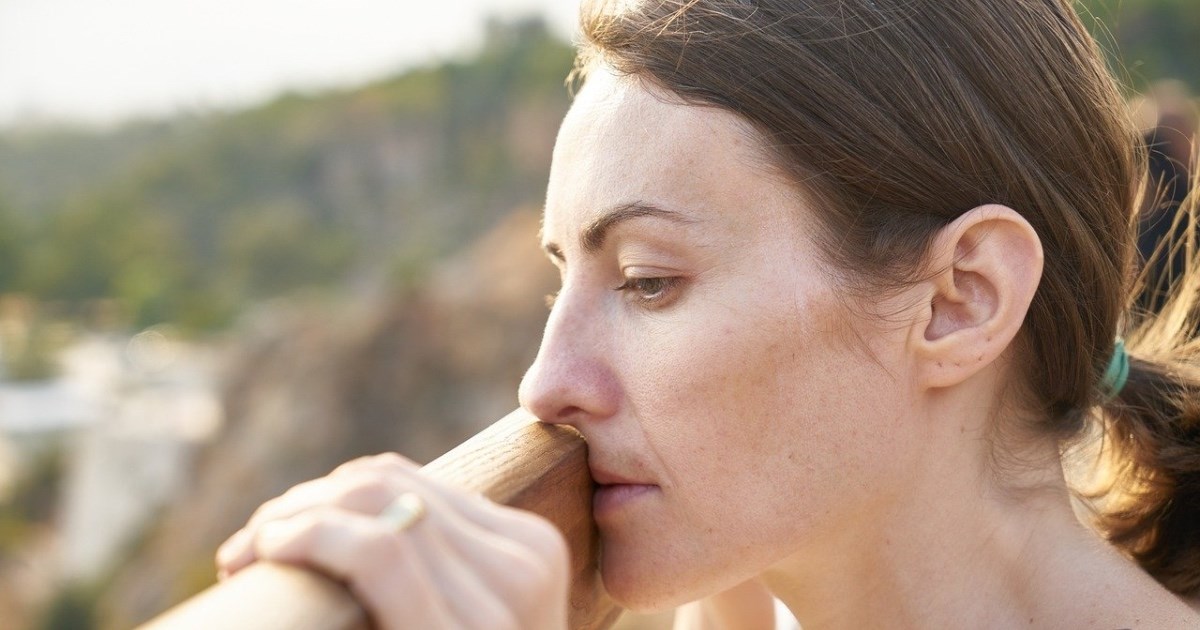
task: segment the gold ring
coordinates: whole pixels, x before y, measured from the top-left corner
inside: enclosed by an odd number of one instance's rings
[[[399,496],[379,513],[378,519],[388,525],[393,531],[400,533],[412,527],[426,515],[427,511],[425,502],[418,494],[411,492],[405,492]]]

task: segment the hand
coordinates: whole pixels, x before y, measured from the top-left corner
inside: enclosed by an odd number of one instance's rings
[[[260,559],[308,566],[345,583],[382,630],[405,628],[523,629],[560,630],[567,626],[568,552],[562,536],[552,524],[534,514],[498,505],[421,476],[415,463],[393,454],[355,459],[322,478],[303,483],[262,505],[242,528],[219,548],[216,561],[222,580]],[[406,492],[416,493],[425,502],[426,514],[400,533],[376,516],[398,496]]]

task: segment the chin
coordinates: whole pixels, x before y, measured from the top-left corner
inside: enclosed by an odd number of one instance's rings
[[[606,590],[611,599],[623,609],[640,614],[651,614],[669,610],[683,604],[687,600],[679,601],[660,591],[654,585],[607,577],[602,574],[602,578]]]
[[[605,549],[601,555],[600,572],[605,589],[611,598],[623,608],[639,614],[662,612],[702,597],[704,593],[692,594],[687,588],[688,582],[682,572],[675,569],[673,563],[666,559],[638,553],[623,553],[610,547]]]
[[[709,545],[704,552],[694,555],[685,552],[692,546],[675,541],[638,537],[621,544],[620,540],[602,536],[602,546],[600,558],[600,575],[608,595],[621,607],[636,613],[655,613],[673,609],[683,605],[730,589],[762,573],[748,553],[739,553],[732,556],[717,552]]]

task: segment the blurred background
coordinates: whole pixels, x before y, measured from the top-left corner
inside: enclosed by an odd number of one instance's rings
[[[517,382],[535,354],[546,312],[542,297],[556,288],[556,274],[537,248],[538,217],[556,128],[569,103],[563,81],[571,65],[575,2],[564,0],[447,0],[434,9],[380,0],[120,0],[0,0],[0,628],[126,629],[214,582],[213,550],[260,502],[358,455],[396,450],[425,463],[515,407]],[[1200,6],[1192,0],[1091,0],[1081,3],[1084,19],[1106,48],[1152,149],[1158,147],[1167,183],[1185,186],[1195,128],[1193,89],[1200,84]],[[662,627],[668,617],[628,617],[624,627]],[[1149,226],[1172,209],[1166,200],[1143,209]]]

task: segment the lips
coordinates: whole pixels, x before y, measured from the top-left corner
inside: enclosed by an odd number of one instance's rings
[[[602,486],[613,485],[653,485],[627,476],[611,472],[604,468],[590,464],[589,466],[592,478],[595,483]]]
[[[638,503],[640,498],[650,496],[660,488],[655,484],[647,483],[632,476],[616,473],[607,468],[594,464],[589,464],[595,486],[593,496],[593,515],[600,527],[611,526],[621,518],[619,515],[632,508],[634,503]]]

